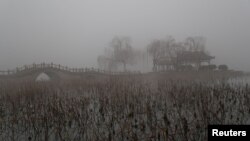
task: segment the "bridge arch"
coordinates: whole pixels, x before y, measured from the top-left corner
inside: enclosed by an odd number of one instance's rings
[[[39,81],[43,79],[46,81],[49,81],[60,80],[61,77],[60,76],[57,71],[51,70],[40,70],[36,72],[34,72],[34,78],[32,78],[36,81]],[[46,78],[47,76],[49,78]],[[44,76],[45,78],[43,78]]]
[[[55,64],[51,63],[45,64],[47,63],[43,63],[39,64],[25,65],[25,66],[14,69],[15,70],[0,71],[0,78],[22,78],[36,81],[35,80],[39,74],[43,73],[47,74],[50,78],[52,80],[58,80],[66,78],[73,78],[86,76],[91,75],[114,75],[133,74],[140,74],[140,72],[116,72],[112,72],[98,69],[90,68],[72,68],[65,66]]]

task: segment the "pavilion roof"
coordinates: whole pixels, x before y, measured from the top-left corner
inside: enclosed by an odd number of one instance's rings
[[[177,60],[181,62],[200,62],[209,61],[215,58],[214,56],[211,56],[202,51],[193,51],[195,52],[188,51],[184,51],[177,54]]]

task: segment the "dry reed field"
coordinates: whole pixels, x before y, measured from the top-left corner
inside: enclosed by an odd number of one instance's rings
[[[126,77],[116,76],[111,76],[101,80],[74,80],[62,83],[48,82],[41,82],[37,83],[25,81],[0,81],[0,140],[5,141],[81,141],[79,140],[103,141],[107,140],[112,141],[118,140],[131,141],[141,140],[150,141],[158,141],[162,140],[169,141],[203,141],[207,139],[207,124],[250,124],[250,90],[248,85],[229,84],[225,82],[215,83],[207,82],[168,80],[161,80],[151,81],[147,79],[143,79],[143,76],[139,77],[130,76]]]

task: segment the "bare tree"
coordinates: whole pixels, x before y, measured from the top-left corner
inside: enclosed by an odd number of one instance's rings
[[[157,64],[163,64],[170,63],[174,64],[174,61],[176,57],[178,52],[184,50],[184,48],[183,43],[176,42],[174,38],[171,36],[169,36],[165,39],[159,40],[155,40],[149,44],[147,49],[149,54],[153,57],[153,66],[154,64],[153,70],[157,70],[156,69]]]
[[[161,41],[159,40],[155,40],[153,41],[148,45],[148,49],[147,49],[149,54],[152,55],[153,59],[154,60],[160,57],[161,45]]]
[[[132,48],[131,43],[131,39],[128,37],[119,37],[117,36],[113,38],[110,44],[110,48],[106,49],[104,55],[99,56],[97,60],[100,67],[105,69],[112,70],[117,69],[118,65],[122,64],[125,72],[127,69],[127,64],[132,65],[136,63],[136,56],[137,52]]]
[[[187,38],[185,43],[189,50],[189,51],[193,51],[204,52],[205,50],[205,45],[206,39],[204,37],[198,36],[196,37],[189,37]]]
[[[131,41],[129,37],[114,37],[112,41],[111,42],[111,46],[113,49],[114,61],[115,59],[116,63],[121,64],[123,65],[124,71],[128,70],[126,68],[127,64],[133,65],[134,64],[136,59],[135,58],[135,52],[131,45]]]
[[[157,60],[159,59],[161,52],[161,41],[159,40],[155,40],[153,41],[148,45],[147,50],[150,56],[151,55],[153,58],[153,68],[154,72],[156,70]]]

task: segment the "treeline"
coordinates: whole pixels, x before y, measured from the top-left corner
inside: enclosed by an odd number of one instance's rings
[[[103,54],[98,57],[97,61],[100,68],[106,70],[112,71],[116,70],[121,66],[123,66],[123,70],[127,72],[127,65],[135,65],[142,62],[138,61],[146,58],[142,56],[143,52],[147,54],[147,59],[150,58],[153,67],[153,71],[166,70],[213,70],[217,69],[222,70],[228,70],[228,66],[223,64],[223,65],[216,66],[215,64],[210,64],[211,60],[216,57],[210,55],[210,54],[205,47],[206,43],[206,39],[203,37],[189,37],[182,41],[177,41],[173,36],[169,36],[164,39],[158,39],[154,40],[147,45],[143,51],[136,50],[132,45],[130,37],[121,37],[115,36],[110,43],[110,47],[106,48]],[[209,63],[205,66],[204,63]]]

